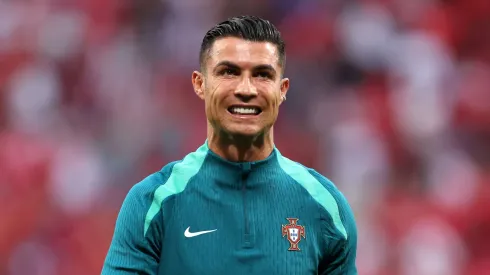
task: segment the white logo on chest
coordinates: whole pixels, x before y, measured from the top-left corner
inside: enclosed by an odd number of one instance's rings
[[[205,234],[213,232],[217,230],[218,229],[204,231],[190,232],[190,226],[185,230],[184,235],[185,237],[190,238]]]

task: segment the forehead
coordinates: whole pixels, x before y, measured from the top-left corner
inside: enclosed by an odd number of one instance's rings
[[[277,46],[269,42],[255,42],[233,37],[227,37],[225,38],[221,38],[215,41],[209,52],[208,63],[211,67],[215,66],[218,63],[225,60],[244,66],[249,65],[268,64],[275,67],[279,67],[279,56]]]

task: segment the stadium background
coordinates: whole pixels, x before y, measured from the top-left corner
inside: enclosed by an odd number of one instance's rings
[[[205,120],[202,102],[194,95],[190,81],[191,71],[197,67],[199,45],[205,30],[230,15],[253,14],[268,18],[280,28],[287,43],[287,76],[293,81],[287,101],[282,107],[275,134],[278,147],[287,156],[319,171],[334,180],[350,201],[356,214],[359,232],[358,267],[361,275],[490,275],[490,0],[364,0],[360,1],[270,0],[231,1],[221,0],[69,0],[3,1],[0,5],[0,274],[23,275],[98,274],[108,247],[118,209],[125,194],[131,186],[169,161],[179,159],[203,143],[205,136]]]

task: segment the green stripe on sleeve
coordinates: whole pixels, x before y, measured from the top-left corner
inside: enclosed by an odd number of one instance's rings
[[[331,215],[334,224],[338,231],[347,239],[347,233],[345,228],[341,220],[339,212],[339,208],[337,202],[333,196],[315,177],[310,174],[306,168],[295,162],[281,155],[278,150],[278,160],[280,165],[283,170],[297,182],[304,187],[311,196]]]
[[[200,147],[194,152],[188,155],[180,162],[174,165],[171,174],[166,183],[160,186],[155,190],[152,203],[146,215],[144,226],[144,234],[145,236],[153,219],[161,209],[163,201],[168,197],[179,193],[183,191],[192,177],[198,173],[206,157],[208,149],[207,142]]]

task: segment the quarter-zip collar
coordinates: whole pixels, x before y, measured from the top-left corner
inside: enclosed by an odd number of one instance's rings
[[[230,183],[236,183],[237,181],[241,181],[246,178],[249,179],[253,178],[257,179],[255,175],[265,175],[278,167],[278,163],[277,158],[280,154],[275,145],[270,155],[266,158],[262,160],[249,162],[235,162],[229,161],[218,155],[209,148],[207,139],[204,145],[207,147],[208,155],[206,161],[206,166],[212,167],[218,175],[220,179]],[[255,180],[254,183],[263,182],[263,180]]]

